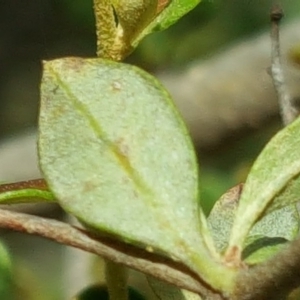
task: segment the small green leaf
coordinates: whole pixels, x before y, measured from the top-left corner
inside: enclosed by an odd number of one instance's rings
[[[45,63],[42,85],[42,99],[39,123],[39,143],[40,165],[49,186],[64,209],[74,215],[87,226],[97,232],[109,234],[143,248],[150,252],[157,252],[182,262],[198,273],[208,282],[215,281],[216,288],[225,289],[231,287],[234,271],[229,270],[218,260],[207,232],[206,221],[198,207],[198,168],[191,140],[184,125],[167,92],[156,79],[140,69],[129,65],[98,59],[66,58]]]
[[[266,214],[283,207],[299,201],[300,197],[300,150],[300,118],[282,130],[276,135],[271,140],[266,146],[255,162],[247,178],[236,215],[230,239],[229,247],[240,249],[249,231],[256,222]]]
[[[53,194],[49,191],[45,181],[41,179],[36,179],[38,180],[33,180],[18,182],[17,183],[3,184],[0,185],[0,204],[4,204],[32,203],[49,202],[55,202],[56,200]]]
[[[299,215],[296,206],[292,204],[281,209],[275,211],[265,216],[254,225],[247,237],[246,247],[250,242],[255,237],[275,238],[279,238],[290,241],[294,239],[297,235],[299,230]],[[209,216],[208,221],[209,227],[213,235],[216,247],[219,251],[223,251],[228,246],[230,233],[238,210],[239,200],[242,189],[242,185],[241,184],[232,188],[219,199],[214,206]]]
[[[266,237],[258,235],[258,236],[254,235],[249,237],[246,241],[244,251],[243,249],[242,257],[243,261],[252,266],[256,264],[261,263],[269,259],[278,252],[283,249],[287,241],[286,239],[279,237]]]
[[[149,276],[147,278],[148,282],[154,293],[158,298],[160,300],[202,300],[201,296],[186,290],[181,289],[175,286],[168,284],[153,277]]]
[[[200,0],[162,0],[158,2],[157,15],[152,21],[140,34],[133,42],[133,46],[136,47],[139,42],[147,35],[153,32],[163,30],[167,28],[173,24],[186,14],[202,1]]]

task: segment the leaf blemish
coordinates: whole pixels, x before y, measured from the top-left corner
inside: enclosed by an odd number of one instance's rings
[[[124,138],[121,138],[116,141],[116,145],[118,148],[120,152],[123,156],[128,157],[129,151],[129,147],[127,143],[126,143]]]
[[[112,90],[116,91],[117,92],[121,90],[122,86],[120,82],[116,81],[115,80],[112,84]]]

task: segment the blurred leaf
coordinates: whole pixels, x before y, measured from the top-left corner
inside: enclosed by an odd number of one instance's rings
[[[50,202],[55,202],[56,200],[54,196],[48,189],[47,185],[43,179],[39,179],[35,180],[31,180],[8,184],[0,184],[0,203],[3,204],[31,203]]]
[[[109,300],[109,295],[106,287],[104,286],[98,285],[94,285],[85,289],[79,293],[80,294],[71,299],[73,300]],[[146,300],[146,298],[144,297],[137,291],[131,287],[128,288],[129,296],[129,300]]]
[[[73,21],[81,26],[86,27],[90,27],[94,29],[95,20],[94,16],[93,7],[93,0],[60,0],[60,2],[64,7],[65,5],[66,14],[69,15],[69,19],[73,20]]]
[[[171,285],[170,285],[155,278],[148,275],[147,279],[149,283],[150,286],[157,297],[161,300],[201,300],[202,298],[198,295],[189,291],[181,289],[175,286]]]
[[[246,181],[237,211],[231,234],[229,246],[231,248],[236,247],[240,249],[249,231],[258,219],[262,218],[266,214],[283,207],[299,201],[300,197],[300,180],[299,176],[300,170],[300,117],[298,119],[275,135],[266,146],[255,162],[250,172]]]
[[[270,238],[269,242],[273,238],[279,238],[291,241],[297,236],[299,229],[299,217],[297,209],[295,205],[290,205],[278,210],[277,210],[265,216],[259,221],[255,225],[250,232],[248,236],[246,245],[255,238],[258,237]],[[226,193],[217,201],[210,214],[208,220],[209,227],[213,235],[216,247],[222,252],[228,244],[230,234],[236,214],[237,215],[239,198],[242,191],[242,185],[237,185]]]
[[[173,24],[200,3],[201,0],[162,0],[157,2],[163,5],[158,6],[157,15],[153,20],[140,34],[133,42],[133,46],[136,47],[139,42],[147,35],[151,33],[151,32],[164,30]]]
[[[50,282],[41,277],[39,272],[37,272],[36,268],[31,265],[28,261],[18,260],[14,261],[13,275],[14,277],[14,297],[8,299],[11,300],[52,300],[61,299],[61,289],[56,287],[52,286],[53,282]]]
[[[13,281],[12,266],[10,258],[7,250],[5,246],[1,243],[0,244],[0,299],[3,300],[8,300],[12,299],[13,295]]]
[[[289,57],[292,62],[299,67],[300,65],[300,44],[299,42],[294,45],[293,45],[289,51]]]
[[[208,215],[216,201],[216,200],[220,198],[228,188],[234,185],[234,181],[232,177],[228,173],[214,169],[205,169],[201,171],[200,180],[200,185],[201,187],[200,191],[201,195],[201,204],[202,208],[206,215]]]
[[[40,165],[49,186],[64,209],[74,215],[89,228],[100,233],[107,233],[145,249],[150,252],[157,252],[182,262],[203,276],[205,281],[216,280],[215,284],[217,288],[225,288],[232,284],[233,273],[215,259],[211,241],[202,212],[198,207],[198,168],[193,147],[185,127],[169,95],[156,79],[138,68],[128,65],[100,59],[66,58],[45,63],[42,87],[42,99],[39,126],[40,131],[39,140]]]

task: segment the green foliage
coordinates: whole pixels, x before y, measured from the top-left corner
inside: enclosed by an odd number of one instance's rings
[[[197,5],[199,4],[201,0],[158,0],[158,6],[161,3],[162,8],[159,8],[155,17],[150,24],[146,27],[144,29],[141,33],[132,44],[136,47],[138,43],[142,39],[147,35],[155,31],[160,31],[166,29],[191,10]]]
[[[248,235],[246,242],[243,246],[244,251],[243,256],[247,263],[252,264],[264,261],[267,258],[269,258],[277,252],[282,244],[287,241],[291,241],[296,238],[299,230],[299,217],[297,209],[295,205],[290,205],[278,210],[274,211],[264,217],[256,223]],[[208,221],[209,227],[213,235],[215,243],[219,251],[224,251],[228,245],[231,231],[237,212],[240,199],[240,194],[242,190],[242,184],[231,189],[218,200],[214,206],[209,216]]]
[[[300,138],[299,134],[300,126],[300,118],[282,130],[276,135],[272,139],[267,145],[255,162],[249,174],[245,184],[233,226],[229,245],[241,247],[250,229],[262,216],[275,210],[296,202],[299,200],[299,192],[300,182],[299,178],[300,168],[300,153],[298,150],[300,146]]]
[[[39,120],[39,162],[47,185],[41,187],[36,181],[31,185],[0,185],[0,202],[5,203],[56,201],[68,212],[77,218],[91,232],[100,238],[104,235],[135,247],[153,264],[162,264],[167,259],[175,264],[174,270],[197,282],[201,289],[201,296],[221,295],[225,299],[234,299],[241,273],[249,277],[252,273],[245,266],[259,266],[266,262],[297,236],[299,229],[299,216],[295,203],[299,200],[300,146],[300,118],[278,133],[265,148],[254,164],[244,186],[240,185],[224,194],[213,208],[207,222],[199,200],[198,164],[188,132],[168,93],[156,79],[139,68],[114,61],[123,60],[145,35],[155,31],[165,29],[199,3],[198,0],[153,1],[149,0],[95,0],[99,59],[67,58],[45,62],[41,91],[41,106]],[[201,300],[200,296],[149,277],[149,283],[159,298],[163,300]],[[121,291],[126,299],[126,271],[118,260],[105,264],[113,266],[113,272],[122,268],[124,272],[117,278],[106,273],[110,296],[114,300],[111,288],[122,281]],[[0,248],[0,273],[3,293],[8,292],[10,279],[9,262],[6,251]],[[95,285],[80,293],[75,300],[108,299],[107,290]],[[140,299],[144,298],[131,291],[130,299]],[[263,275],[272,270],[263,270]],[[185,286],[180,281],[177,286]],[[247,287],[247,291],[254,287]]]
[[[0,299],[7,300],[12,299],[13,295],[13,281],[12,266],[10,258],[7,250],[5,246],[1,243],[0,244]]]
[[[90,229],[100,233],[105,232],[150,251],[160,253],[181,261],[198,272],[209,282],[211,275],[206,271],[209,265],[217,272],[223,273],[223,266],[217,263],[208,250],[212,246],[202,211],[199,219],[197,164],[191,143],[184,125],[168,94],[155,78],[133,66],[100,59],[67,58],[49,62],[44,65],[44,74],[42,86],[42,99],[39,123],[39,143],[40,165],[47,182],[63,208],[75,216]],[[228,284],[224,281],[217,284]]]
[[[248,265],[252,266],[256,264],[261,263],[265,261],[278,252],[283,249],[288,241],[284,238],[280,237],[267,237],[258,235],[254,235],[247,238],[243,252],[243,259]]]
[[[85,27],[89,27],[94,30],[94,24],[95,22],[93,8],[93,0],[60,0],[60,1],[65,9],[68,16],[70,20],[74,21],[73,22]]]

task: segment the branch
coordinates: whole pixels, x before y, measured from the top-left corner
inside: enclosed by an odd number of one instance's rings
[[[0,228],[4,228],[35,235],[41,236],[65,245],[71,246],[97,255],[114,262],[142,272],[184,289],[207,296],[212,297],[213,293],[208,290],[208,288],[201,284],[194,274],[184,266],[178,263],[126,244],[121,242],[116,241],[106,237],[93,236],[86,231],[62,222],[25,214],[17,212],[0,209]]]
[[[289,293],[300,285],[300,238],[287,245],[285,249],[282,250],[276,255],[266,262],[260,264],[253,268],[241,273],[237,279],[238,284],[236,288],[236,292],[234,300],[249,300],[270,299],[274,300],[281,299],[285,299]]]
[[[271,33],[272,49],[272,62],[271,73],[274,86],[276,91],[280,109],[280,112],[284,125],[288,125],[290,123],[296,118],[298,113],[292,102],[292,98],[288,90],[286,85],[285,80],[283,69],[281,62],[280,48],[279,35],[279,23],[283,16],[283,12],[281,8],[277,5],[273,7],[270,15],[272,27]]]

